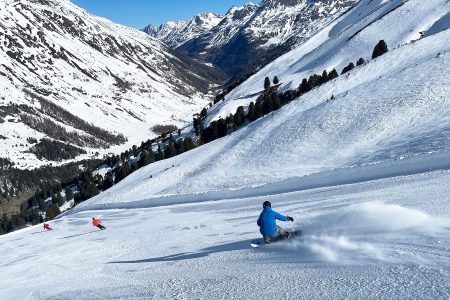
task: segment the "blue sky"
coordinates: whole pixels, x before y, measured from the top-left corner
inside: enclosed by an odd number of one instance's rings
[[[232,5],[239,6],[245,4],[249,0],[71,0],[77,5],[86,9],[93,14],[107,18],[115,22],[140,29],[151,23],[157,25],[164,23],[171,20],[182,20],[187,19],[201,12],[208,12],[225,13]],[[252,3],[258,3],[258,0],[253,0]]]

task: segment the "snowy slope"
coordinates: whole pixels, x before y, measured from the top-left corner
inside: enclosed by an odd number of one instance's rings
[[[416,164],[416,159],[421,160],[433,154],[443,154],[435,159],[438,164],[449,159],[450,151],[449,133],[450,129],[450,74],[446,71],[450,63],[450,49],[447,41],[450,37],[450,31],[446,30],[389,52],[364,66],[353,70],[349,76],[342,76],[306,94],[275,112],[237,131],[226,137],[174,158],[154,164],[135,173],[126,179],[124,184],[112,188],[113,197],[100,196],[83,205],[105,205],[150,199],[160,195],[185,194],[215,191],[219,193],[250,186],[260,186],[270,183],[276,185],[284,180],[342,168],[392,161],[403,161],[405,165]],[[233,110],[225,111],[231,107],[248,103],[248,98],[225,101],[217,110],[227,114]],[[260,88],[248,85],[254,78],[245,83],[250,94]],[[244,90],[240,88],[229,96],[234,97]],[[210,118],[217,116],[216,111],[210,111]],[[333,101],[328,101],[333,93],[337,98]],[[137,190],[136,194],[129,195],[130,190]]]
[[[26,141],[28,137],[43,137],[56,138],[23,123],[24,107],[19,107],[19,112],[12,105],[26,105],[26,112],[38,119],[46,118],[72,132],[80,129],[41,112],[38,97],[42,97],[85,121],[105,130],[123,134],[128,137],[128,145],[123,145],[121,149],[142,141],[154,135],[151,129],[154,124],[167,124],[182,125],[191,119],[192,114],[209,102],[204,93],[208,92],[212,85],[222,82],[224,75],[213,67],[204,65],[174,53],[170,48],[140,31],[115,24],[105,19],[96,17],[77,7],[68,0],[34,1],[8,1],[0,1],[0,108],[0,135],[6,137],[5,147],[1,146],[2,155],[10,158],[22,167],[32,167],[45,163],[25,152],[32,146]],[[100,149],[88,143],[83,146],[91,152],[117,152],[118,149]],[[80,131],[80,135],[89,136],[89,132]]]
[[[38,226],[0,237],[1,271],[7,275],[0,282],[0,299],[7,299],[274,299],[284,298],[299,299],[362,299],[447,299],[450,295],[450,207],[448,202],[450,173],[446,171],[332,187],[269,196],[148,208],[93,211],[71,214],[49,224],[56,230],[46,233]],[[303,228],[304,236],[291,242],[254,249],[250,248],[250,241],[258,237],[256,220],[264,200],[272,201],[274,209],[292,215],[297,221],[282,226],[293,229]],[[89,222],[92,216],[100,217],[108,228],[105,232],[94,230]]]
[[[334,68],[339,72],[351,62],[356,63],[357,58],[364,57],[367,61],[371,59],[372,50],[379,40],[384,39],[391,50],[413,42],[420,38],[422,32],[426,37],[428,29],[435,34],[441,32],[448,27],[443,26],[436,30],[430,28],[440,20],[445,20],[450,8],[449,2],[437,0],[425,2],[412,0],[408,1],[390,0],[392,1],[361,1],[356,7],[321,30],[306,42],[290,52],[269,64],[232,92],[227,98],[221,112],[213,114],[224,116],[230,112],[234,112],[239,105],[247,104],[256,98],[249,95],[261,92],[265,76],[273,77],[278,76],[282,83],[281,90],[297,88],[303,78],[307,78],[314,73],[321,74],[323,70],[330,70]],[[343,93],[357,85],[372,81],[381,75],[392,72],[392,68],[384,70],[380,69],[375,75],[371,76],[374,66],[369,65],[351,72],[351,78],[340,89],[336,89],[336,84],[331,83],[325,87],[330,92],[325,97]],[[415,62],[415,55],[427,55],[427,49],[420,52],[414,51],[412,58],[403,56],[404,52],[399,52],[389,59],[383,58],[385,65],[393,64],[404,67],[404,63],[396,61],[398,56],[404,61],[408,61],[412,66]],[[414,50],[414,45],[408,45],[405,47]],[[440,39],[440,46],[444,46],[444,39]],[[360,72],[356,76],[352,76],[356,72]],[[355,82],[348,86],[346,84],[351,82]]]
[[[152,164],[135,172],[107,191],[79,205],[51,224],[56,230],[45,234],[40,227],[33,227],[0,237],[1,270],[9,275],[0,284],[0,298],[59,299],[133,298],[144,299],[268,299],[281,298],[304,299],[448,299],[450,295],[450,185],[450,76],[450,32],[445,27],[449,4],[446,0],[396,2],[367,0],[292,52],[275,61],[231,93],[225,101],[209,112],[209,120],[227,114],[255,98],[251,94],[260,91],[265,75],[279,75],[284,89],[297,85],[302,78],[332,67],[343,66],[371,51],[378,40],[384,38],[389,45],[400,43],[400,47],[304,95],[278,110],[225,137],[175,157]],[[296,221],[282,226],[304,230],[304,238],[254,249],[248,246],[259,235],[256,223],[262,202],[270,200],[277,211],[293,216]],[[102,232],[94,231],[89,223],[93,216],[101,218],[108,229]],[[405,43],[420,37],[422,31],[424,37],[412,43]],[[327,101],[333,93],[336,99]]]
[[[222,20],[223,16],[212,13],[202,13],[186,21],[172,21],[157,27],[152,25],[147,26],[143,31],[147,33],[151,36],[164,42],[172,48],[178,48],[187,41],[200,36],[214,27]]]

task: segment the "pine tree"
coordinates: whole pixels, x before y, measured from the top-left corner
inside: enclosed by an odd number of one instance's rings
[[[200,118],[194,118],[194,123],[193,121],[196,136],[201,136],[204,129],[203,124],[203,123]]]
[[[56,194],[53,194],[51,198],[51,200],[53,204],[57,204],[58,200],[57,202],[57,198]]]
[[[311,90],[311,86],[309,84],[307,79],[305,78],[304,78],[301,83],[299,87],[299,93],[303,94],[306,93]]]
[[[65,190],[65,195],[66,201],[69,201],[73,199],[73,192],[71,188],[70,187],[66,187]]]
[[[282,103],[287,103],[293,100],[297,95],[296,91],[290,90],[288,90],[283,93],[282,93],[281,97],[282,99]]]
[[[174,148],[173,142],[171,142],[165,146],[164,151],[164,156],[165,158],[169,158],[175,156],[177,154],[176,151],[175,146]]]
[[[40,215],[38,210],[34,209],[32,209],[30,213],[30,216],[32,225],[36,225],[40,223]]]
[[[273,80],[273,84],[276,85],[279,83],[279,80],[277,76],[275,76]]]
[[[103,182],[102,188],[103,190],[107,190],[108,189],[114,185],[113,177],[111,173],[109,171],[105,176],[105,178]]]
[[[63,205],[65,201],[61,195],[59,191],[56,195],[57,202],[58,206],[59,206]]]
[[[262,98],[260,98],[256,101],[255,106],[255,120],[258,119],[263,116],[263,102]]]
[[[17,215],[13,215],[11,218],[11,224],[12,230],[16,230],[22,228],[26,225],[26,219],[25,221],[24,217]]]
[[[356,64],[357,66],[361,66],[361,65],[365,64],[365,62],[364,58],[360,57],[362,58],[359,58]]]
[[[233,117],[233,120],[234,128],[236,128],[240,127],[243,123],[245,119],[245,111],[243,106],[239,106],[236,111],[236,112]]]
[[[388,52],[388,47],[385,41],[384,40],[380,40],[374,48],[372,56],[373,59],[382,55]]]
[[[266,90],[270,87],[271,83],[269,77],[266,77],[264,83],[264,90]]]
[[[129,168],[128,163],[124,163],[119,169],[117,173],[116,171],[115,178],[115,183],[117,183],[124,179],[130,172]]]
[[[227,125],[225,120],[223,119],[219,119],[217,122],[217,138],[219,138],[223,137],[227,135]]]
[[[322,73],[322,75],[320,80],[320,84],[322,84],[326,83],[329,79],[328,80],[328,75],[327,70],[324,70]]]
[[[206,117],[207,115],[207,109],[205,108],[203,108],[200,114],[200,116],[202,119]]]
[[[216,122],[211,122],[209,126],[205,128],[203,132],[202,139],[203,143],[208,143],[216,139],[217,134],[216,133],[217,131]]]
[[[255,106],[254,102],[251,102],[249,105],[247,116],[247,119],[250,121],[254,121],[256,119],[255,116]]]
[[[195,148],[195,145],[191,137],[188,137],[183,140],[183,144],[185,151],[188,151]]]
[[[269,113],[273,111],[272,101],[271,101],[270,97],[266,96],[265,95],[263,102],[263,111],[264,115]]]
[[[99,192],[98,187],[94,184],[90,184],[87,189],[87,199],[91,198],[99,194]]]
[[[181,139],[177,141],[174,144],[175,149],[176,151],[176,155],[178,155],[185,152],[184,145],[183,141]]]
[[[59,207],[55,204],[51,204],[46,210],[46,216],[47,220],[52,220],[61,213]]]
[[[141,167],[148,165],[152,162],[152,157],[150,153],[148,151],[144,150],[143,150],[140,155],[139,164],[138,162],[140,168]]]
[[[321,79],[320,75],[314,74],[310,76],[308,80],[308,83],[311,88],[311,89],[316,87],[320,85]]]
[[[355,68],[355,66],[352,61],[351,63],[350,61],[349,65],[348,65],[343,69],[341,74],[347,73],[348,72]]]
[[[164,159],[164,154],[161,149],[160,144],[158,144],[158,147],[155,159],[157,160],[155,161],[159,161]]]
[[[272,93],[271,98],[271,102],[273,110],[277,110],[277,109],[281,108],[282,105],[281,102],[279,95],[276,93]]]
[[[328,79],[329,81],[334,79],[338,77],[339,76],[337,71],[335,70],[337,69],[333,69],[328,75]]]

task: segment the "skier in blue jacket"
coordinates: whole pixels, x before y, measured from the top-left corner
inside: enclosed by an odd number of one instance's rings
[[[271,208],[271,204],[268,200],[263,203],[263,210],[258,219],[257,224],[260,228],[260,232],[263,236],[265,243],[271,243],[276,236],[279,235],[283,238],[289,238],[289,233],[281,227],[276,224],[276,220],[285,221],[289,221],[293,222],[295,220],[291,217],[282,215]]]

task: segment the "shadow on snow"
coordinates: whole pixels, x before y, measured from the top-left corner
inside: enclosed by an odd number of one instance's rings
[[[167,262],[184,260],[205,257],[211,254],[216,253],[226,252],[240,250],[249,249],[252,239],[240,241],[224,244],[222,245],[205,248],[197,252],[186,252],[160,257],[144,259],[139,260],[121,261],[114,261],[108,263],[110,264],[142,263],[159,262]]]
[[[60,238],[58,239],[66,239],[76,237],[90,234],[102,231],[100,230],[96,230],[94,231],[87,232],[85,233],[77,234],[73,235]]]

